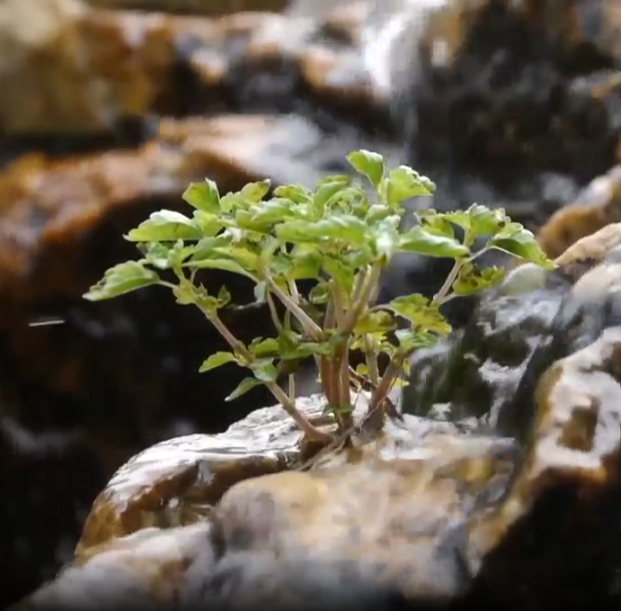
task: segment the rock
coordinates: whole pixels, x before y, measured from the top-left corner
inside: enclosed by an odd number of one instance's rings
[[[0,133],[13,138],[46,134],[85,135],[119,131],[128,119],[144,124],[152,114],[157,116],[239,110],[259,112],[280,103],[297,112],[308,105],[308,97],[328,97],[346,107],[352,104],[362,107],[373,105],[361,62],[355,63],[362,18],[346,20],[338,12],[321,20],[265,12],[241,13],[214,18],[116,10],[112,11],[91,9],[79,0],[8,0],[0,8],[0,48],[6,61],[0,61],[0,85],[7,91],[0,104]],[[277,88],[290,96],[278,102]],[[37,15],[34,24],[26,16],[31,12]],[[257,88],[262,89],[258,98],[250,93]]]
[[[238,610],[248,607],[313,610],[372,601],[375,609],[446,609],[495,608],[541,610],[557,607],[587,611],[595,601],[613,609],[621,600],[618,578],[621,532],[618,510],[621,493],[618,472],[621,461],[621,325],[602,329],[593,342],[554,363],[539,379],[533,398],[537,405],[528,440],[520,444],[502,437],[436,431],[422,438],[416,428],[424,422],[413,417],[356,450],[326,457],[307,472],[288,471],[245,480],[229,488],[208,518],[196,524],[162,530],[150,527],[112,542],[105,548],[65,569],[58,578],[15,607],[16,611],[43,611],[54,608],[111,609],[130,600],[144,609],[199,608]]]
[[[556,212],[538,232],[537,239],[548,256],[555,258],[574,250],[570,247],[584,237],[594,234],[604,227],[621,220],[621,166],[616,166],[604,175],[597,178],[588,185],[574,202]],[[599,238],[604,238],[603,245],[604,250],[609,249],[607,236],[614,240],[616,235],[613,225],[605,234],[599,234]],[[592,252],[594,245],[589,242],[588,251]]]
[[[537,408],[536,425],[531,435],[519,474],[506,501],[487,526],[478,531],[471,540],[473,549],[487,550],[471,595],[474,601],[484,601],[504,609],[587,609],[596,604],[605,609],[618,606],[621,592],[618,579],[620,523],[618,511],[621,494],[619,479],[621,429],[619,364],[621,355],[621,326],[612,326],[603,330],[594,342],[555,363],[540,379],[536,390]],[[498,545],[498,531],[502,532],[502,542]]]
[[[214,15],[236,13],[250,11],[269,11],[280,12],[290,5],[289,0],[172,0],[115,0],[88,0],[89,4],[97,8],[114,9],[137,9],[145,11],[162,11],[168,13],[180,13],[185,14],[190,13],[202,15]]]
[[[617,277],[619,270],[619,245],[621,241],[621,224],[615,224],[579,241],[558,259],[559,269],[547,273],[531,265],[520,266],[509,274],[503,285],[484,296],[466,327],[454,334],[452,339],[429,350],[418,351],[412,358],[412,376],[403,396],[403,411],[452,421],[471,418],[476,418],[481,426],[524,440],[531,430],[535,411],[533,393],[540,376],[556,361],[570,355],[596,340],[602,331],[619,323]]]
[[[237,482],[266,474],[300,468],[309,462],[323,464],[322,454],[316,455],[318,448],[304,443],[299,430],[280,406],[258,409],[232,425],[223,433],[215,435],[196,434],[169,439],[148,448],[135,456],[120,468],[97,498],[85,523],[81,539],[76,549],[76,558],[80,561],[98,552],[113,541],[144,528],[152,527],[169,528],[199,521],[212,514],[213,508],[227,490]],[[410,450],[412,445],[433,433],[455,432],[454,426],[440,423],[425,423],[413,419],[417,424],[411,426],[417,437],[412,438],[412,431],[389,424],[381,447],[384,454],[396,456]],[[325,398],[319,394],[298,398],[298,407],[312,423],[321,426],[333,426],[333,419],[324,414]],[[351,396],[355,404],[354,417],[361,419],[367,407],[367,395]],[[351,454],[356,460],[356,450]]]

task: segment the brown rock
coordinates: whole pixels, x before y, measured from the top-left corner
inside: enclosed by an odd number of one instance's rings
[[[148,11],[160,11],[168,13],[193,13],[199,15],[214,15],[227,14],[250,11],[256,11],[260,12],[269,11],[279,12],[287,8],[290,4],[290,0],[86,0],[89,4],[95,7],[109,9],[138,9]]]
[[[271,88],[266,92],[272,103],[280,102],[277,89],[284,82],[291,91],[289,97],[306,95],[299,87],[300,78],[319,94],[330,93],[333,102],[337,93],[354,98],[357,105],[374,104],[364,80],[364,69],[355,59],[363,13],[347,20],[341,11],[328,14],[324,20],[299,18],[267,12],[245,12],[211,18],[200,16],[175,16],[164,13],[92,9],[78,0],[9,0],[0,7],[0,84],[6,92],[0,103],[0,131],[6,135],[21,136],[45,133],[62,134],[80,134],[114,131],[127,118],[143,118],[151,113],[159,115],[220,110],[234,99],[240,89],[251,87],[259,79],[271,81]],[[291,73],[283,75],[283,64],[289,65]],[[34,22],[27,16],[32,13],[38,15]],[[286,102],[292,107],[295,99]]]
[[[96,500],[86,521],[81,539],[76,549],[76,557],[80,560],[93,554],[100,545],[152,526],[167,528],[197,522],[208,516],[225,491],[239,481],[257,476],[284,470],[301,461],[303,454],[300,447],[301,433],[282,408],[278,407],[259,409],[233,425],[225,433],[214,435],[193,435],[173,438],[150,447],[132,458],[118,470]],[[308,400],[299,399],[299,407],[315,424],[322,419],[323,407],[319,397],[312,397]]]
[[[538,232],[537,239],[546,253],[551,257],[576,257],[577,250],[572,245],[578,246],[577,242],[583,238],[587,238],[589,242],[598,240],[594,236],[599,230],[613,223],[617,223],[621,218],[621,166],[616,166],[607,173],[591,182],[580,195],[577,201],[557,211]],[[614,229],[607,229],[603,236],[608,235]],[[606,240],[605,248],[609,244]]]

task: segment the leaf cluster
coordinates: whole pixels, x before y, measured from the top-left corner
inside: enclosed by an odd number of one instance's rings
[[[477,204],[464,211],[441,213],[431,209],[417,211],[413,228],[402,230],[407,200],[433,194],[435,185],[406,165],[390,169],[381,155],[363,150],[350,153],[347,160],[359,176],[339,175],[325,177],[312,189],[302,185],[272,186],[269,180],[252,182],[237,192],[222,194],[211,179],[191,184],[182,196],[192,210],[186,215],[165,209],[155,213],[124,237],[138,246],[143,258],[113,266],[85,297],[91,300],[108,299],[152,284],[170,288],[179,304],[197,306],[228,342],[231,350],[210,355],[200,368],[204,372],[232,362],[252,372],[229,396],[231,400],[264,383],[309,436],[325,437],[296,411],[292,373],[300,359],[315,358],[328,404],[342,431],[351,425],[351,384],[362,379],[374,389],[370,409],[382,406],[392,385],[398,381],[414,349],[432,344],[451,330],[439,307],[447,301],[500,283],[505,270],[495,267],[480,269],[476,261],[486,250],[497,249],[547,268],[552,266],[528,230],[508,218],[503,210],[492,210]],[[223,323],[220,313],[232,300],[225,286],[215,295],[196,279],[199,270],[222,270],[243,276],[254,282],[256,302],[268,306],[274,320],[275,336],[257,338],[245,346]],[[399,251],[453,259],[454,267],[441,290],[432,299],[419,294],[400,297],[388,304],[375,305],[381,273]],[[354,372],[349,365],[350,350],[362,350],[366,362]],[[314,280],[314,287],[306,297],[299,292],[299,281]],[[387,353],[391,364],[380,376],[378,358]],[[289,375],[289,394],[278,383],[282,375]],[[474,242],[485,236],[485,246],[474,253]],[[175,282],[163,279],[163,272],[172,272]]]

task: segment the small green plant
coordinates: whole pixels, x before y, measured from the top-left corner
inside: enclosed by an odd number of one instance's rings
[[[165,209],[155,213],[124,237],[138,246],[143,258],[115,265],[85,296],[88,300],[105,300],[152,284],[170,288],[179,304],[197,306],[227,342],[231,351],[214,353],[200,366],[203,373],[232,362],[252,372],[228,397],[230,401],[263,383],[309,438],[325,442],[333,437],[315,427],[296,408],[292,373],[300,359],[315,358],[329,410],[334,414],[340,435],[351,430],[353,408],[351,398],[352,381],[364,381],[372,390],[368,411],[382,409],[392,388],[408,370],[409,356],[418,348],[431,345],[452,330],[440,311],[441,304],[500,283],[505,271],[497,267],[478,269],[477,259],[489,249],[497,249],[547,268],[553,267],[536,242],[532,233],[510,220],[503,211],[474,205],[465,211],[440,213],[430,209],[416,211],[412,228],[403,231],[404,201],[434,193],[435,184],[405,165],[389,169],[381,155],[363,150],[348,154],[349,164],[370,183],[374,197],[360,180],[343,174],[322,179],[313,190],[301,185],[278,186],[268,198],[271,186],[268,180],[247,184],[241,191],[222,195],[212,180],[191,184],[182,197],[194,209],[191,217]],[[246,277],[254,283],[256,300],[271,310],[276,336],[255,338],[248,346],[238,339],[224,323],[220,311],[231,303],[231,295],[225,287],[211,295],[197,280],[197,272],[207,269],[223,270]],[[376,304],[380,275],[398,251],[454,259],[454,265],[442,287],[432,299],[419,294],[400,297],[387,304]],[[353,370],[349,358],[354,349],[364,354],[364,363]],[[301,295],[299,281],[316,281],[308,296]],[[486,246],[473,253],[475,239],[486,236]],[[388,355],[388,365],[381,374],[378,360],[382,354]],[[288,392],[278,384],[283,375],[289,375]],[[455,227],[462,228],[463,239],[456,238]]]

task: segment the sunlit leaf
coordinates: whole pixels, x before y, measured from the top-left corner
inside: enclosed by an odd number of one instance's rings
[[[422,227],[417,226],[400,236],[399,243],[400,250],[436,257],[458,258],[466,256],[470,254],[470,250],[454,238],[438,235],[431,232]]]
[[[152,213],[149,218],[127,234],[126,239],[137,242],[188,240],[198,240],[203,237],[201,231],[194,223],[191,219],[180,213],[168,210],[160,210],[162,211]]]
[[[238,361],[237,357],[231,352],[226,352],[217,352],[213,354],[207,359],[204,361],[199,369],[199,372],[202,373],[215,369],[226,364],[234,362],[237,363]]]
[[[358,150],[350,153],[347,157],[348,161],[357,172],[366,176],[374,187],[377,189],[384,175],[384,159],[380,154],[364,150]]]
[[[524,228],[519,223],[510,223],[507,227],[495,235],[488,243],[490,247],[506,252],[524,260],[534,263],[546,269],[552,269],[556,266],[545,254],[536,240],[532,232]]]
[[[158,274],[153,270],[147,268],[139,262],[135,261],[130,261],[116,265],[106,271],[103,278],[88,291],[83,297],[90,301],[96,301],[108,299],[151,285],[159,284],[160,280]]]
[[[287,242],[298,243],[316,243],[336,239],[348,242],[350,246],[365,245],[368,227],[364,221],[352,215],[336,214],[329,217],[313,223],[302,221],[287,221],[276,227],[276,233],[279,239]]]
[[[391,206],[395,206],[411,198],[421,196],[431,196],[435,191],[435,185],[432,181],[406,166],[401,166],[390,171],[380,185],[380,194],[384,202]]]
[[[268,178],[264,180],[249,183],[244,186],[241,191],[241,195],[247,200],[253,203],[257,203],[261,201],[269,191],[271,186],[271,182]]]
[[[204,182],[194,182],[190,184],[183,194],[182,199],[195,208],[206,212],[216,214],[220,212],[220,197],[216,183],[207,178]]]
[[[262,385],[262,382],[256,378],[252,377],[248,377],[243,380],[235,389],[232,393],[225,398],[225,402],[229,402],[240,397],[244,395],[251,390],[256,387]]]
[[[490,287],[496,286],[501,283],[505,275],[505,269],[494,266],[479,270],[474,265],[470,264],[462,267],[459,274],[452,287],[452,291],[457,295],[463,296],[473,294]]]

